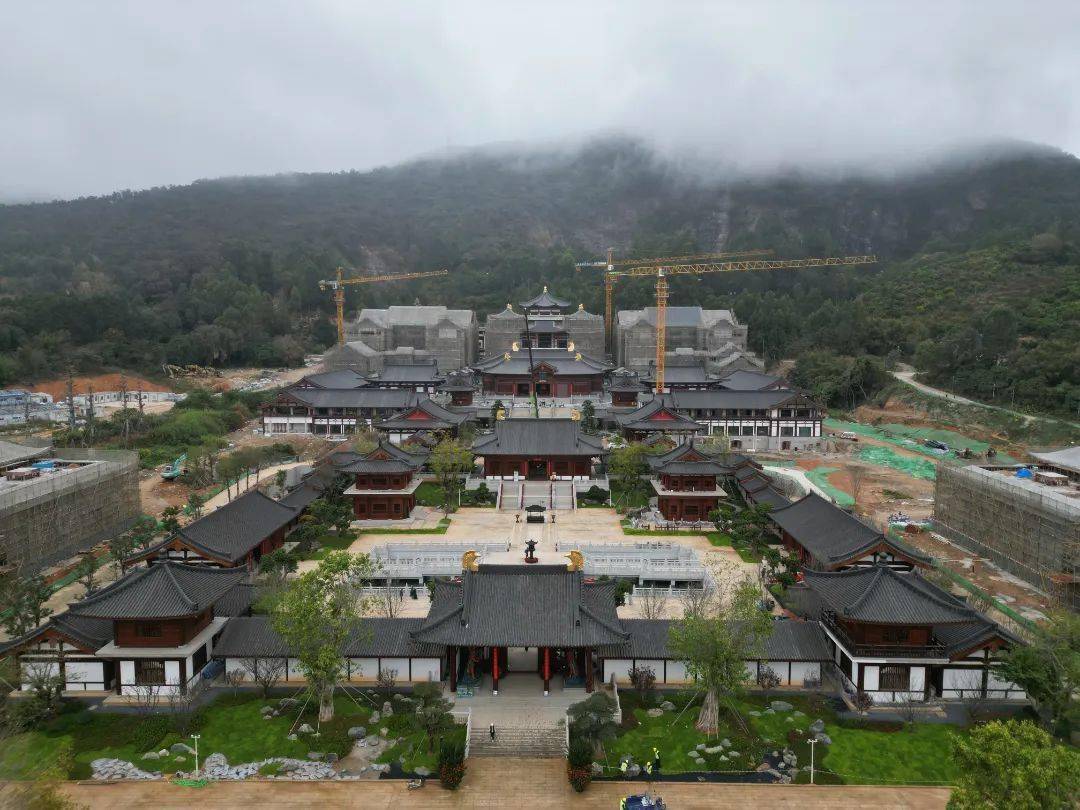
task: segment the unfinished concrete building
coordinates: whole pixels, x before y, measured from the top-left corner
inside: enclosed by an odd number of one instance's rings
[[[1075,609],[1080,608],[1080,488],[1074,483],[1063,483],[1056,472],[1044,478],[1038,470],[1012,466],[956,466],[940,463],[937,471],[934,524],[939,532],[965,548],[988,558],[998,565]]]
[[[37,460],[26,466],[8,469],[0,480],[0,570],[14,570],[28,575],[88,549],[128,529],[141,513],[138,483],[138,456],[135,452],[64,448],[56,450],[51,458]]]
[[[747,349],[748,330],[730,310],[706,310],[699,307],[672,307],[667,308],[665,335],[668,354],[674,359],[678,350],[678,359],[684,361],[689,356],[702,360],[709,373],[729,373],[739,370],[761,370],[762,362]],[[616,364],[641,374],[646,374],[656,361],[656,307],[648,307],[640,310],[622,310],[617,313],[615,332]]]
[[[413,350],[426,353],[437,360],[439,370],[445,373],[470,365],[477,357],[477,320],[472,310],[451,310],[444,306],[416,306],[394,306],[384,309],[362,309],[357,320],[346,325],[346,346],[357,342],[372,350],[371,355],[357,346],[352,349],[369,365],[377,366],[359,370],[370,372],[380,371],[379,357],[389,352]]]
[[[503,311],[489,315],[486,322],[484,344],[485,357],[494,357],[513,350],[513,343],[523,348],[531,340],[533,348],[548,349],[568,349],[572,343],[576,351],[593,358],[601,359],[606,355],[603,316],[587,312],[581,303],[575,310],[570,302],[553,296],[545,286],[541,294],[527,301],[520,302],[520,311],[516,311],[510,302]],[[526,327],[524,311],[528,311],[528,331]]]

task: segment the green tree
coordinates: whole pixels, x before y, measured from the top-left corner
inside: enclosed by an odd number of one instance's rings
[[[704,734],[716,734],[719,727],[719,703],[724,700],[735,718],[739,716],[734,701],[743,691],[750,677],[744,662],[748,659],[761,658],[765,642],[773,630],[771,616],[759,608],[760,592],[754,584],[744,581],[727,594],[712,594],[708,597],[688,603],[684,617],[671,625],[669,644],[674,659],[684,662],[688,672],[706,692],[695,727]]]
[[[585,400],[581,406],[581,426],[583,431],[588,434],[594,434],[598,427],[598,421],[596,415],[595,408],[591,400]]]
[[[958,782],[947,805],[953,810],[1027,810],[1031,808],[1073,808],[1080,793],[1080,753],[1068,746],[1056,744],[1046,732],[1030,721],[996,720],[984,725],[974,727],[968,736],[957,735],[953,742],[953,756],[958,768]]]
[[[168,535],[174,534],[180,530],[179,516],[181,513],[181,508],[176,506],[169,506],[164,509],[161,514],[161,525],[164,532]]]
[[[0,585],[0,624],[11,637],[20,636],[40,626],[53,611],[45,605],[52,594],[52,590],[45,582],[44,578],[39,575],[21,578],[14,574],[4,577]]]
[[[86,553],[82,557],[73,572],[77,581],[78,581],[84,586],[84,597],[91,595],[98,590],[97,573],[97,563],[92,553]]]
[[[1053,729],[1064,735],[1079,720],[1080,708],[1077,701],[1080,694],[1080,615],[1069,611],[1059,611],[1050,616],[1050,621],[1036,631],[1027,644],[1017,644],[1004,653],[995,668],[998,677],[1020,685],[1035,703],[1041,717]]]
[[[449,513],[452,504],[456,499],[457,493],[461,486],[462,478],[473,469],[473,455],[470,450],[455,440],[447,438],[438,444],[429,458],[428,463],[443,494],[444,502],[444,512]]]
[[[348,531],[354,516],[350,502],[343,497],[323,497],[313,502],[309,508],[309,512],[319,523],[333,528],[338,535],[342,535]]]
[[[148,547],[154,540],[157,534],[157,521],[153,518],[147,515],[141,515],[127,532],[127,534],[132,543],[132,548],[138,547],[144,549]]]
[[[504,410],[505,408],[504,404],[502,403],[501,399],[497,399],[492,405],[491,410],[491,420],[493,424],[496,420],[497,422],[499,412]]]
[[[329,552],[314,570],[305,572],[286,587],[275,607],[272,616],[273,627],[297,660],[299,668],[306,680],[308,693],[318,703],[320,722],[332,720],[334,713],[333,694],[345,667],[343,647],[350,635],[365,630],[361,618],[365,609],[364,601],[357,596],[354,584],[371,578],[375,571],[373,563],[366,554],[351,555],[346,552]]]
[[[187,504],[191,512],[194,516],[197,519],[201,517],[203,508],[206,502],[206,498],[196,492],[190,492],[188,499]]]
[[[645,484],[641,477],[648,471],[646,447],[639,443],[632,443],[622,447],[613,449],[609,452],[608,461],[608,472],[614,478],[624,497],[632,493],[638,493],[644,491]]]
[[[259,573],[273,585],[282,586],[286,583],[289,574],[297,572],[298,562],[296,558],[282,547],[274,551],[262,556],[260,560]]]
[[[761,553],[769,538],[773,536],[770,530],[771,524],[769,519],[770,505],[766,504],[751,505],[737,513],[730,523],[729,528],[733,541],[738,545],[743,545],[749,548],[756,554]]]
[[[619,727],[614,718],[615,699],[605,692],[595,692],[584,700],[571,705],[567,711],[570,721],[570,737],[586,740],[592,745],[596,757],[603,757],[603,744],[615,738]]]
[[[436,743],[442,734],[454,727],[455,722],[451,712],[453,705],[443,694],[440,685],[432,683],[422,683],[413,688],[412,697],[420,702],[412,718],[417,729],[425,733],[429,752],[434,751]]]
[[[130,533],[125,533],[112,538],[109,542],[108,546],[110,558],[114,564],[115,570],[118,576],[123,569],[123,564],[125,560],[133,554],[136,549],[136,544],[134,539]]]

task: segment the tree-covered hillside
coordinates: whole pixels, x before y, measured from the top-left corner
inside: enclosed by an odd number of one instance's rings
[[[774,359],[819,349],[846,355],[873,354],[911,358],[933,381],[980,397],[1066,413],[1080,408],[1080,289],[1080,160],[1050,150],[1025,148],[945,163],[901,178],[825,178],[789,173],[762,179],[727,180],[666,161],[635,141],[613,138],[570,151],[477,153],[367,172],[220,180],[57,203],[0,207],[0,384],[54,374],[72,363],[81,371],[109,365],[148,370],[162,363],[289,364],[332,339],[329,300],[316,286],[339,262],[369,273],[449,267],[449,278],[350,289],[350,306],[422,301],[477,309],[480,317],[534,293],[541,282],[598,312],[603,302],[597,271],[573,272],[573,261],[600,256],[609,245],[625,256],[768,247],[783,257],[874,252],[883,260],[876,267],[683,278],[673,284],[672,303],[731,307],[750,325],[753,347]],[[642,306],[651,300],[651,285],[642,279],[619,285],[619,307]]]

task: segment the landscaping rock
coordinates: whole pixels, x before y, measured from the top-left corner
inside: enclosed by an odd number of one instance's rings
[[[792,712],[792,716],[798,718],[800,718],[806,716],[803,712],[796,710]]]
[[[99,758],[90,762],[93,778],[99,780],[153,780],[162,778],[162,774],[158,772],[151,772],[140,769],[132,763],[124,760],[111,758]]]
[[[405,699],[404,695],[400,693],[396,693],[392,695],[392,700],[399,701]]]
[[[387,738],[390,730],[386,727],[382,727],[379,731],[379,736],[383,738]]]
[[[298,739],[298,735],[296,733],[292,733],[288,735],[287,734],[287,739],[291,741],[294,741]]]
[[[718,744],[724,747],[729,747],[732,745],[731,741],[727,738],[723,738]]]
[[[299,700],[292,698],[283,698],[279,700],[278,707],[283,711],[284,711],[299,705]]]
[[[269,713],[262,715],[264,720],[272,720],[274,715]]]
[[[789,723],[793,723],[794,722],[794,718],[792,716],[788,716],[784,719]]]
[[[659,708],[666,712],[670,712],[674,711],[676,707],[671,701],[665,701],[659,704]]]
[[[385,763],[376,763],[370,766],[371,771],[382,773],[388,773],[390,770],[390,765]]]
[[[379,722],[381,718],[380,712],[377,710],[372,713],[369,722],[374,725]]]
[[[774,700],[770,702],[770,707],[777,712],[783,712],[790,711],[794,708],[793,705],[785,701],[779,700]]]
[[[431,775],[431,771],[425,767],[419,765],[414,771],[417,775],[423,777],[427,777]]]
[[[761,714],[768,715],[772,715],[776,713],[774,709],[770,708],[768,708]]]
[[[332,764],[337,762],[339,759],[338,753],[330,752],[325,755],[325,762]]]
[[[323,752],[319,752],[309,751],[307,755],[309,760],[322,760],[325,755]]]
[[[307,723],[303,723],[298,729],[298,733],[307,734],[314,733],[314,729]]]
[[[664,715],[664,710],[659,708],[652,708],[647,710],[646,714],[650,717],[660,717]]]
[[[696,750],[700,751],[705,749],[708,746],[704,743],[703,743],[696,745]]]
[[[739,752],[738,752],[734,750],[731,750],[727,752],[727,756],[730,758],[736,758],[740,756]]]
[[[380,741],[380,736],[372,734],[364,738],[364,742],[366,745],[371,746],[377,745]]]
[[[755,717],[760,717],[762,714],[762,712],[756,710],[752,710],[748,712],[749,715]]]
[[[706,754],[712,755],[720,753],[724,750],[722,746],[715,746],[711,747],[707,747],[703,749]]]
[[[157,752],[151,751],[143,754],[141,758],[146,759],[155,760],[160,759],[160,755]]]
[[[727,756],[722,754],[719,758],[720,761],[726,762],[728,761],[728,757]]]
[[[594,777],[599,777],[603,776],[604,772],[604,768],[602,764],[597,762],[591,762],[591,772]]]
[[[832,744],[831,738],[823,732],[821,732],[815,735],[815,739],[820,743],[827,746]]]
[[[209,755],[205,760],[203,764],[204,770],[211,771],[227,767],[228,763],[224,754],[216,752]]]
[[[633,764],[628,767],[627,772],[630,778],[635,778],[640,775],[641,771],[641,767],[637,764]]]
[[[825,725],[824,720],[820,719],[815,719],[817,720],[812,721],[808,728],[809,732],[815,734],[820,733],[824,731]]]
[[[162,749],[157,752],[160,758],[161,757],[166,757],[169,755],[170,751],[167,749]]]
[[[393,707],[391,701],[385,701],[382,705],[382,716],[391,716],[393,713]]]
[[[260,712],[264,714],[269,713],[274,711],[273,707],[269,705],[265,705],[260,708]]]
[[[182,742],[173,743],[169,748],[169,753],[176,754],[183,754],[194,755],[194,749]]]
[[[349,737],[355,740],[366,736],[366,728],[362,726],[355,726],[349,728],[347,733]]]
[[[692,749],[692,750],[688,752],[687,756],[692,759],[693,759],[697,758],[699,754],[698,753],[696,749]]]

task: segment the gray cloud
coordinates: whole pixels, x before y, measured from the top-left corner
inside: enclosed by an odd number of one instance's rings
[[[953,142],[1016,138],[1080,151],[1080,9],[1074,2],[763,2],[413,3],[296,2],[8,3],[0,11],[0,197],[80,196],[227,175],[364,168],[398,162],[420,154],[495,142],[564,142],[599,132],[624,132],[643,137],[666,149],[752,170],[785,165],[830,168],[911,166]]]

